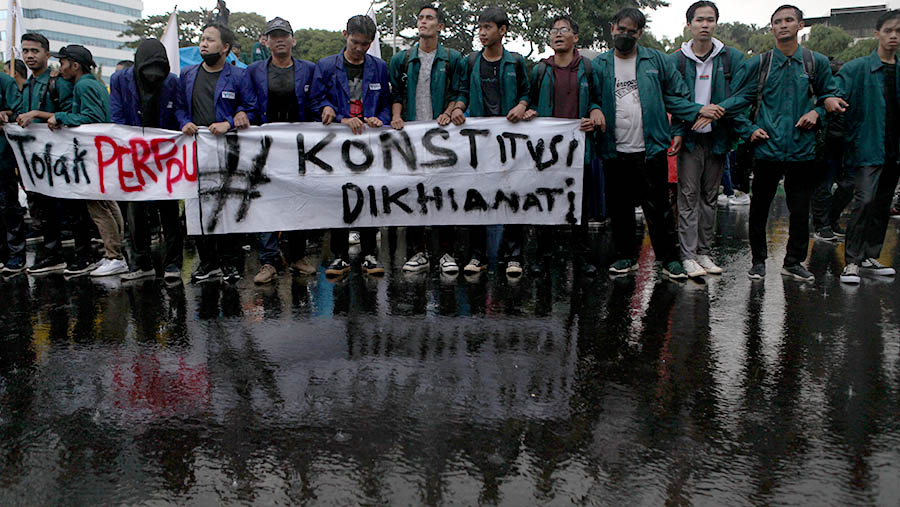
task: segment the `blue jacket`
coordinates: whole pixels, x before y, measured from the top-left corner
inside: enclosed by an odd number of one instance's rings
[[[313,112],[318,120],[325,106],[332,107],[336,113],[335,121],[339,122],[349,116],[349,88],[344,61],[344,50],[337,54],[323,58],[317,64],[311,95]],[[391,122],[391,97],[387,64],[384,61],[367,54],[365,58],[363,77],[363,117],[378,117],[385,125]]]
[[[244,79],[245,70],[226,64],[222,70],[216,86],[214,103],[217,122],[226,121],[234,128],[234,115],[243,111],[250,116],[256,108],[254,95],[249,86],[249,80]],[[201,63],[187,68],[182,71],[178,84],[178,89],[176,105],[176,116],[179,130],[183,128],[186,124],[193,121],[192,96],[194,86]]]
[[[268,107],[268,67],[271,57],[264,60],[252,63],[246,70],[246,77],[250,82],[250,87],[254,95],[257,107],[250,119],[252,124],[264,124],[269,122],[267,117]],[[313,121],[317,120],[310,110],[311,91],[316,65],[308,61],[293,58],[295,93],[298,100],[299,114],[301,121]]]
[[[142,117],[140,96],[134,77],[134,66],[113,74],[110,80],[110,113],[112,122],[117,124],[135,126],[144,126],[144,122]],[[178,91],[178,77],[171,72],[163,82],[160,90],[159,119],[159,128],[174,130],[179,130],[179,125],[175,115],[176,109],[176,95]]]

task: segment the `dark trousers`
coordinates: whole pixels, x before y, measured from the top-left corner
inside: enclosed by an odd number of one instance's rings
[[[651,158],[646,158],[645,152],[639,153],[617,153],[616,158],[604,160],[604,166],[606,181],[606,196],[616,257],[618,259],[637,259],[639,251],[639,240],[635,234],[636,223],[634,206],[641,205],[647,223],[653,248],[657,259],[664,263],[679,260],[675,245],[674,217],[668,190],[668,168],[665,152],[661,153]]]
[[[893,194],[900,175],[900,166],[894,162],[883,166],[860,167],[856,172],[856,181],[853,198],[850,205],[851,217],[848,224],[845,245],[845,263],[858,264],[868,258],[878,258],[881,252],[888,223]]]
[[[179,268],[182,266],[184,237],[180,221],[180,214],[178,201],[136,201],[128,203],[126,215],[128,221],[130,236],[135,255],[133,261],[135,266],[143,270],[153,269],[151,254],[151,227],[154,215],[158,215],[160,224],[165,240],[165,253],[163,259],[163,268],[174,265]]]
[[[210,234],[199,237],[197,243],[197,248],[200,260],[201,266],[209,270],[227,266],[236,268],[239,272],[243,270],[242,253],[239,235],[235,234],[220,234],[214,235]]]
[[[423,226],[411,226],[406,228],[407,252],[407,258],[411,257],[417,253],[430,251],[426,228]],[[456,232],[456,226],[439,226],[431,228],[438,233],[438,257],[448,253],[453,255],[452,251]]]
[[[330,247],[333,255],[348,260],[349,256],[349,229],[330,229]],[[373,227],[359,228],[361,253],[363,256],[370,255],[376,255],[377,251],[377,242],[376,240],[377,228]]]
[[[487,241],[487,228],[483,225],[468,226],[468,259],[475,258],[482,262],[486,261]]]
[[[62,259],[61,227],[64,221],[71,230],[75,244],[75,258],[79,260],[86,260],[93,261],[95,257],[91,243],[94,226],[84,201],[80,200],[61,199],[40,194],[35,194],[35,203],[37,213],[40,217],[44,239],[42,250],[38,254],[38,261],[52,257]]]
[[[824,170],[814,191],[811,203],[811,209],[813,226],[816,230],[833,224],[832,217],[838,218],[852,196],[852,179],[851,182],[851,192],[843,192],[832,194],[832,189],[834,182],[844,180],[845,170],[842,163],[843,155],[843,146],[839,140],[829,140],[825,147],[824,160]],[[836,209],[836,215],[832,209],[832,204]]]
[[[281,258],[279,254],[279,232],[266,232],[264,233],[258,233],[257,237],[259,242],[258,255],[260,265],[270,264],[277,267],[280,262]],[[297,231],[288,231],[281,233],[286,237],[288,248],[285,258],[289,264],[301,259],[306,255],[306,244],[308,235],[306,230],[301,230]]]
[[[590,250],[589,239],[589,221],[598,207],[597,203],[601,196],[597,190],[596,182],[598,178],[591,164],[584,167],[583,176],[582,209],[580,223],[571,226],[571,246],[573,255],[580,257],[588,255]],[[535,226],[536,253],[540,258],[550,255],[555,244],[553,231],[560,231],[563,226]]]
[[[789,213],[789,234],[784,266],[798,265],[806,259],[809,245],[809,220],[811,196],[817,182],[816,173],[816,165],[815,161],[789,162],[782,162],[755,160],[753,195],[750,207],[749,220],[749,236],[753,264],[764,262],[767,258],[767,247],[766,228],[770,207],[777,191],[779,182],[783,175],[786,200]]]
[[[0,169],[0,214],[2,214],[2,224],[5,231],[5,241],[1,248],[4,256],[0,258],[0,262],[17,261],[24,264],[25,258],[25,239],[24,210],[18,201],[18,180],[13,167]]]

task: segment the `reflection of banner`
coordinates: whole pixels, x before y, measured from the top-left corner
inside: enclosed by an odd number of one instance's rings
[[[3,129],[13,148],[26,189],[57,197],[81,199],[134,200],[186,199],[189,233],[217,233],[398,225],[557,224],[573,223],[580,216],[585,138],[577,120],[542,119],[516,124],[499,119],[470,119],[462,126],[439,127],[435,122],[413,122],[400,131],[385,127],[355,135],[344,125],[298,124],[269,125],[216,137],[204,129],[193,139],[172,131],[105,124],[88,125],[52,132],[43,124],[23,129],[9,124]]]
[[[45,124],[35,124],[26,129],[6,124],[4,130],[15,155],[25,189],[61,198],[87,199],[142,200],[182,199],[197,196],[196,173],[194,158],[196,142],[178,132],[149,128],[145,129],[106,124],[89,125],[51,132]]]
[[[200,200],[186,201],[189,233],[199,235],[201,219],[204,233],[221,233],[396,225],[505,224],[564,224],[580,217],[585,138],[577,120],[542,119],[516,124],[500,119],[470,119],[462,126],[439,127],[433,122],[409,122],[401,132],[390,128],[368,129],[357,137],[345,125],[269,125],[218,138],[207,135],[198,136]]]

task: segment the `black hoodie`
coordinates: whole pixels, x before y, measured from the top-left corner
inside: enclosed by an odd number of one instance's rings
[[[162,83],[169,74],[170,68],[165,48],[159,40],[150,38],[141,42],[136,51],[135,57],[134,74],[135,82],[139,93],[142,124],[146,127],[159,127],[160,107],[160,94]]]

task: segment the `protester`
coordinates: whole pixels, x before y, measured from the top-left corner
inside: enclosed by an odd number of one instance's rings
[[[227,26],[215,23],[203,27],[199,48],[203,63],[183,69],[178,84],[176,117],[183,134],[190,136],[196,135],[200,127],[207,127],[212,135],[221,136],[233,128],[244,129],[250,126],[248,114],[256,109],[255,99],[248,83],[244,78],[244,70],[226,63],[226,58],[234,42],[234,34]],[[227,235],[204,235],[197,241],[200,265],[191,277],[194,281],[200,283],[223,277],[226,282],[234,283],[241,279],[243,261],[241,247],[236,236]]]
[[[843,283],[860,284],[860,271],[886,276],[895,276],[895,268],[882,265],[879,261],[888,223],[892,198],[900,173],[900,80],[897,69],[898,59],[897,52],[900,45],[900,11],[892,10],[881,15],[876,23],[875,37],[878,41],[878,47],[870,56],[854,60],[844,65],[838,75],[839,91],[849,104],[846,113],[846,163],[856,168],[855,189],[850,207],[851,213],[845,244],[845,265],[840,278]]]
[[[267,46],[268,36],[264,33],[258,37],[257,43],[256,41],[251,49],[252,54],[251,59],[253,63],[267,60],[272,54]]]
[[[400,51],[392,57],[390,64],[390,76],[392,92],[392,114],[391,127],[402,130],[405,121],[437,121],[438,125],[445,126],[451,123],[454,112],[458,115],[457,123],[462,121],[462,112],[457,108],[465,78],[465,63],[459,51],[446,48],[440,44],[439,37],[445,26],[444,16],[440,8],[433,5],[421,6],[416,18],[419,41],[412,49]],[[430,262],[424,226],[407,227],[407,259],[402,269],[408,272],[418,272],[428,269]],[[440,256],[439,262],[441,273],[449,275],[458,273],[459,269],[452,250],[455,231],[454,226],[438,226]]]
[[[845,135],[844,116],[839,113],[827,113],[824,129],[819,129],[817,136],[816,160],[824,166],[824,171],[820,178],[811,198],[811,214],[815,238],[824,241],[837,241],[845,236],[845,231],[839,222],[839,218],[852,199],[855,179],[855,168],[844,164],[844,139]],[[836,76],[844,63],[833,59],[830,64],[832,74]],[[832,194],[832,187],[837,184],[836,190]]]
[[[134,66],[113,74],[110,83],[110,113],[112,122],[124,125],[178,130],[175,105],[179,79],[171,72],[165,48],[159,40],[151,38],[141,42],[136,50]],[[164,278],[169,281],[180,280],[183,255],[183,233],[180,220],[179,202],[174,200],[134,201],[128,204],[126,213],[132,245],[135,255],[129,272],[122,274],[122,280],[135,280],[156,275],[151,258],[151,243],[150,232],[151,217],[157,216],[165,239]]]
[[[14,63],[14,77],[18,88],[20,93],[28,79],[28,70],[26,65],[24,61],[20,59],[16,59]],[[10,60],[6,62],[7,69],[13,64]]]
[[[590,249],[587,218],[591,199],[597,197],[591,195],[590,165],[594,154],[592,133],[605,130],[605,119],[599,105],[600,82],[596,68],[589,59],[583,57],[575,47],[578,41],[578,23],[569,15],[559,15],[551,21],[549,32],[550,45],[555,53],[541,62],[532,70],[527,118],[533,116],[581,119],[580,129],[586,133],[582,203],[582,216],[580,225],[573,227],[572,234],[573,264],[583,275],[594,275],[598,270],[589,259]],[[537,257],[530,270],[533,274],[540,275],[546,272],[545,264],[550,255],[554,242],[550,234],[554,227],[540,226],[536,228],[537,242]]]
[[[339,53],[322,59],[317,63],[311,95],[312,109],[325,126],[337,121],[346,126],[355,134],[361,134],[366,127],[377,128],[390,122],[391,106],[388,71],[384,61],[366,53],[375,38],[376,30],[374,22],[368,16],[358,15],[350,18],[343,33],[347,46]],[[345,274],[350,271],[348,236],[346,229],[332,229],[330,233],[331,250],[334,257],[328,264],[325,274],[333,277]],[[368,274],[379,275],[384,274],[384,268],[378,259],[375,228],[369,227],[360,229],[361,242],[362,270]]]
[[[0,215],[4,231],[2,244],[0,244],[0,263],[2,263],[2,273],[10,275],[20,273],[25,269],[25,249],[26,245],[24,211],[18,199],[19,179],[16,170],[16,162],[11,148],[4,135],[0,138],[0,196]],[[16,80],[4,73],[0,78],[0,125],[9,122],[22,108],[22,97]]]
[[[252,123],[259,124],[282,122],[292,123],[314,121],[310,108],[310,92],[316,64],[291,57],[292,49],[296,43],[290,23],[279,16],[267,22],[265,31],[271,55],[268,59],[251,64],[245,72],[258,107],[251,116]],[[253,281],[258,284],[270,283],[276,279],[281,257],[278,246],[279,233],[275,232],[258,233],[259,248],[258,252],[260,269]],[[288,242],[288,261],[291,271],[303,275],[312,275],[317,269],[303,260],[306,254],[307,231],[291,231],[286,234]]]
[[[740,93],[747,103],[755,100],[757,112],[751,119],[752,124],[743,131],[743,136],[756,144],[752,201],[750,206],[749,235],[752,254],[752,266],[748,273],[749,278],[756,280],[765,278],[767,257],[766,228],[769,209],[782,176],[790,219],[789,236],[782,274],[802,281],[813,281],[815,276],[801,263],[806,260],[809,241],[809,220],[810,200],[817,178],[818,169],[815,163],[815,128],[827,110],[831,112],[843,110],[845,102],[837,96],[836,80],[831,74],[827,57],[798,45],[797,34],[804,26],[802,12],[796,6],[786,5],[778,8],[771,16],[771,30],[775,38],[775,48],[750,59]]]

